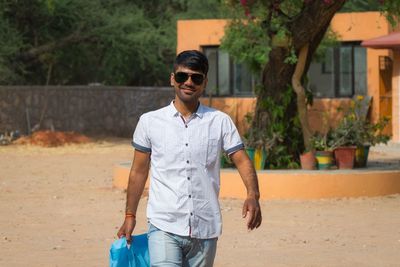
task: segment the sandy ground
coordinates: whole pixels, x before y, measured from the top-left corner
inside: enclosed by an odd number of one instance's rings
[[[127,139],[108,139],[84,145],[74,145],[58,148],[46,148],[24,145],[15,145],[0,147],[0,266],[108,266],[108,250],[123,219],[123,211],[125,203],[125,193],[111,188],[113,165],[132,159],[133,152]],[[369,266],[373,267],[400,266],[400,195],[371,198],[337,199],[307,201],[293,200],[261,201],[264,221],[259,229],[248,233],[240,216],[242,201],[234,199],[222,199],[221,203],[224,223],[223,235],[219,239],[215,266],[270,266],[274,267],[289,266],[336,266]],[[146,231],[145,208],[146,198],[143,198],[139,207],[136,234]]]

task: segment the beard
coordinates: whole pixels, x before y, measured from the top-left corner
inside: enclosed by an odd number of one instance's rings
[[[203,90],[201,89],[190,86],[180,86],[177,88],[175,88],[175,92],[177,96],[182,102],[186,103],[190,103],[195,102],[197,103],[202,94]]]

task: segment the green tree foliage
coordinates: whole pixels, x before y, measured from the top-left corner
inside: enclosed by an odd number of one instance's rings
[[[400,1],[396,0],[347,0],[343,7],[339,12],[354,12],[375,11],[379,11],[385,14],[390,23],[393,25],[398,23],[398,16],[400,12]]]
[[[379,11],[381,7],[381,5],[380,1],[374,0],[353,0],[349,1],[346,1],[346,2],[343,7],[339,12],[355,12],[374,11]]]
[[[220,17],[221,0],[196,1],[182,0],[115,0],[111,1],[97,0],[0,0],[0,80],[0,84],[80,84],[97,83],[119,85],[167,85],[169,74],[176,51],[176,18],[205,18],[207,13],[215,17]]]

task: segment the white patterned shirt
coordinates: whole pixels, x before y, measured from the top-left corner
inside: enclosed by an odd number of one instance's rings
[[[197,110],[186,122],[172,103],[168,106],[142,115],[135,129],[132,143],[135,149],[145,152],[150,152],[151,166],[149,197],[147,209],[147,215],[149,222],[161,230],[178,235],[204,239],[218,237],[222,231],[222,225],[221,214],[218,199],[220,187],[220,159],[222,150],[229,155],[245,147],[232,120],[227,114],[200,104]]]

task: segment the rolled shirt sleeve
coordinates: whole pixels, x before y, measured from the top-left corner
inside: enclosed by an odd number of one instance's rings
[[[147,117],[143,114],[140,118],[133,135],[132,146],[136,149],[143,152],[151,152],[151,143],[148,134],[148,128]]]
[[[229,155],[235,152],[244,148],[244,145],[241,138],[239,133],[231,118],[227,115],[226,116],[222,122],[223,135],[222,144],[223,149],[226,154]]]

